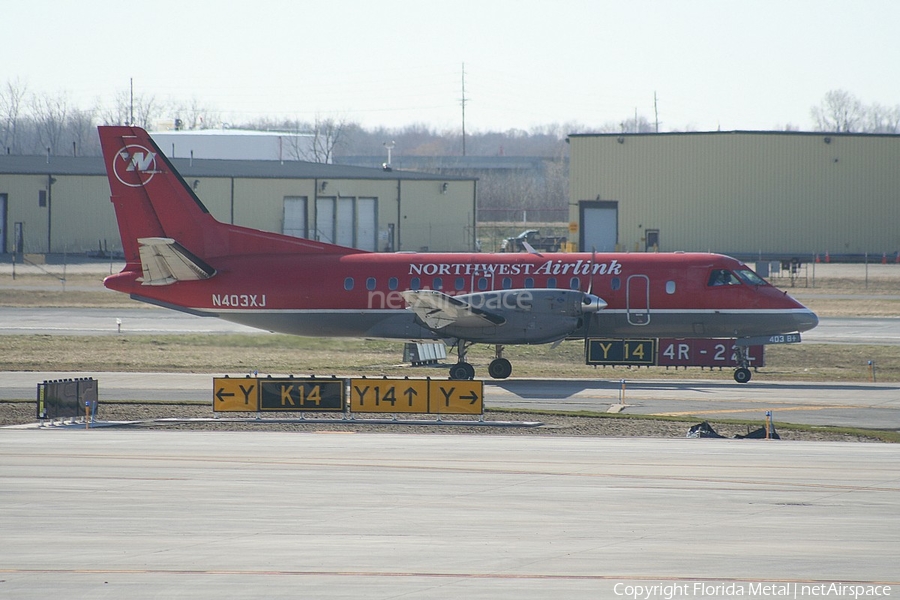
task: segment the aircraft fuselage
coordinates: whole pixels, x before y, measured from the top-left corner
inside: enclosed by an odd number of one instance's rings
[[[521,298],[512,296],[509,290],[519,290],[518,296],[548,289],[589,290],[608,304],[590,321],[590,332],[578,327],[578,335],[626,337],[740,337],[804,331],[816,325],[816,316],[785,293],[766,283],[755,284],[737,277],[731,285],[709,285],[712,272],[724,269],[739,274],[748,268],[738,261],[722,255],[695,253],[653,254],[520,254],[364,253],[344,255],[278,255],[265,257],[265,268],[260,268],[261,257],[222,257],[216,261],[217,277],[160,287],[142,286],[137,273],[125,272],[107,279],[107,286],[146,301],[276,332],[299,335],[432,339],[454,337],[422,326],[401,295],[404,290],[431,289],[452,296],[482,293],[489,309],[521,309]],[[467,338],[492,343],[544,343],[564,336],[528,335],[528,323],[486,327],[484,332],[467,331]]]

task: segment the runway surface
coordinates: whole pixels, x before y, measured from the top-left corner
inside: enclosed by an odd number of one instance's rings
[[[214,433],[210,432],[7,430],[0,433],[0,596],[7,598],[213,598],[238,597],[347,598],[623,598],[626,586],[684,585],[684,598],[731,598],[725,585],[749,595],[755,585],[847,584],[900,586],[896,564],[900,502],[899,447],[895,445],[727,440],[679,440],[507,437],[370,434]],[[645,598],[666,598],[662,588]]]

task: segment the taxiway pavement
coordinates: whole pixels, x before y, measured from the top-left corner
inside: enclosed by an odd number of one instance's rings
[[[149,306],[144,308],[117,309],[86,308],[0,307],[0,335],[113,335],[203,333],[242,333],[267,335],[267,332],[209,317],[201,317],[166,309]],[[846,343],[900,345],[900,317],[867,318],[835,318],[823,317],[816,328],[803,334],[803,340],[812,343]]]
[[[733,598],[726,585],[746,596],[758,585],[851,584],[900,588],[896,560],[900,506],[899,447],[895,445],[734,440],[684,440],[432,435],[74,430],[0,431],[0,596],[7,598],[220,598],[229,597],[362,598],[624,598],[625,586],[687,585],[683,598]],[[646,598],[667,597],[662,586]]]
[[[486,408],[531,409],[606,412],[611,411],[635,414],[693,416],[699,419],[739,419],[764,422],[766,411],[772,411],[776,422],[900,430],[900,383],[836,383],[752,381],[746,385],[720,380],[624,380],[607,371],[604,379],[515,379],[504,381],[485,381],[485,404]],[[0,399],[35,399],[37,383],[48,380],[92,377],[98,380],[101,405],[104,400],[179,401],[209,402],[211,408],[213,399],[213,374],[89,372],[0,372]],[[444,370],[431,370],[444,379]],[[417,376],[426,376],[428,371],[416,371]],[[244,374],[230,374],[240,378]]]

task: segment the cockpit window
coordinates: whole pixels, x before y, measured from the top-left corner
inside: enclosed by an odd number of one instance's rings
[[[709,280],[708,286],[718,286],[739,285],[742,283],[735,274],[726,269],[712,270]]]
[[[747,283],[753,285],[765,285],[768,283],[753,271],[749,269],[745,269],[737,271],[737,276]]]

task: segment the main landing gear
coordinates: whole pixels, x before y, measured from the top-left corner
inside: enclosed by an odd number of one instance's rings
[[[475,369],[470,363],[466,362],[466,356],[468,348],[472,346],[473,342],[467,342],[463,340],[459,340],[454,344],[457,348],[458,362],[450,367],[449,372],[450,379],[455,380],[470,380],[475,378]],[[509,377],[512,371],[512,366],[509,360],[502,357],[503,346],[498,344],[496,347],[496,358],[489,363],[488,372],[493,379],[505,379]]]
[[[472,346],[474,342],[467,342],[463,340],[458,340],[453,344],[457,349],[458,362],[450,367],[449,372],[449,378],[452,380],[470,380],[475,378],[475,369],[470,363],[466,362],[467,349]]]
[[[752,374],[749,368],[749,350],[748,346],[741,345],[733,346],[735,351],[734,356],[738,365],[733,375],[734,379],[737,383],[746,383],[750,381]]]
[[[507,379],[511,374],[512,370],[512,366],[509,360],[502,357],[503,345],[497,344],[495,352],[495,359],[489,364],[488,371],[491,377],[495,379]]]

